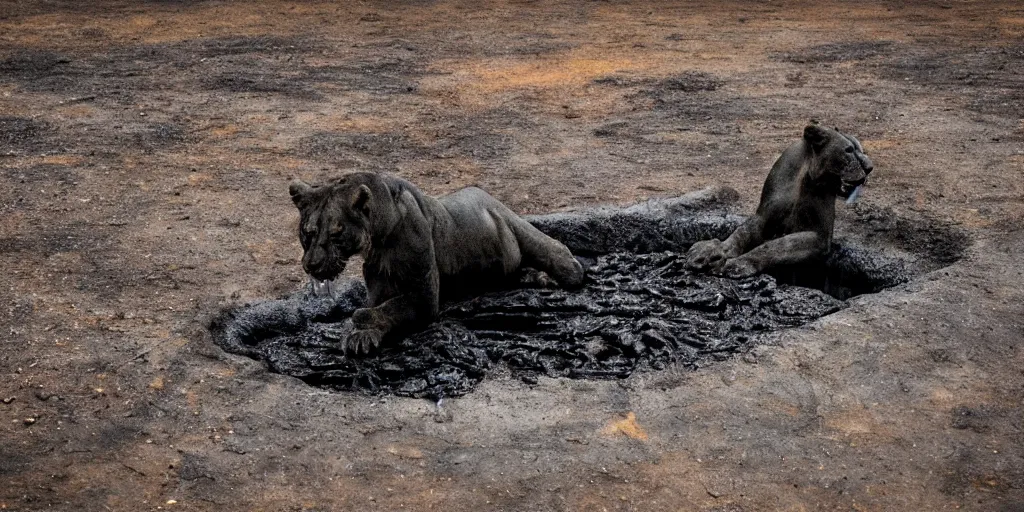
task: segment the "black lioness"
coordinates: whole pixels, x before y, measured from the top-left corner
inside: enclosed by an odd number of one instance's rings
[[[341,273],[350,257],[358,253],[364,258],[363,271],[370,307],[356,310],[352,317],[355,329],[344,344],[342,350],[365,353],[378,346],[387,334],[410,332],[427,324],[437,316],[442,293],[457,289],[480,289],[482,285],[492,285],[526,267],[545,272],[562,286],[575,287],[583,283],[583,268],[564,245],[542,233],[484,191],[471,187],[437,199],[426,196],[409,182],[391,175],[356,171],[316,187],[297,180],[290,185],[290,194],[300,213],[300,241],[304,249],[303,268],[314,279],[329,280]]]
[[[764,184],[757,212],[737,229],[723,242],[715,239],[698,242],[688,250],[687,259],[691,268],[719,273],[731,277],[746,277],[776,266],[801,263],[826,255],[830,247],[833,231],[836,196],[847,197],[861,186],[874,167],[856,137],[843,134],[838,131],[811,124],[805,128],[802,140],[787,148],[774,164]]]

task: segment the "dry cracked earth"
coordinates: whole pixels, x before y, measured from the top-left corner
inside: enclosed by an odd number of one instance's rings
[[[1024,33],[1024,5],[1012,0],[690,2],[526,1],[265,2],[201,1],[0,1],[0,506],[8,510],[700,510],[728,512],[771,510],[1024,510]],[[676,365],[610,380],[491,376],[465,397],[440,401],[319,390],[213,345],[205,322],[224,307],[291,294],[303,286],[296,213],[285,190],[291,177],[319,180],[353,168],[395,172],[435,195],[478,184],[519,212],[535,214],[678,195],[715,184],[739,191],[735,213],[751,212],[770,164],[812,118],[858,135],[877,166],[864,195],[854,208],[840,206],[839,231],[864,231],[878,216],[954,226],[969,240],[961,259],[903,285],[851,299],[847,308],[773,337],[770,343],[696,369]]]

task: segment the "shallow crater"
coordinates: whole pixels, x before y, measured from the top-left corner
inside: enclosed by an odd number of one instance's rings
[[[684,251],[697,240],[727,236],[744,218],[731,213],[738,194],[728,189],[708,189],[676,198],[656,200],[624,208],[599,208],[531,217],[527,220],[563,243],[588,264],[586,285],[580,290],[518,289],[497,291],[469,300],[444,305],[439,322],[368,357],[346,357],[336,348],[352,329],[349,316],[366,301],[365,288],[356,280],[337,282],[330,297],[317,297],[309,287],[283,299],[261,301],[223,310],[209,324],[215,342],[225,350],[265,361],[271,371],[295,376],[312,385],[333,389],[436,398],[467,394],[490,373],[507,373],[531,383],[539,376],[578,378],[626,378],[635,372],[681,365],[695,368],[767,341],[772,333],[803,324],[846,307],[849,298],[895,286],[961,258],[969,240],[956,229],[932,222],[903,220],[892,213],[857,208],[846,220],[853,228],[839,233],[827,261],[739,280],[696,274],[684,268]]]

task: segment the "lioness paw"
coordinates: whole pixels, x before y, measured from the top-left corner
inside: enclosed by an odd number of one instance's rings
[[[374,310],[370,308],[359,308],[354,311],[351,317],[354,325],[359,329],[368,329],[375,325],[376,321],[376,316]]]
[[[530,268],[523,269],[520,279],[520,285],[524,287],[537,288],[554,288],[558,286],[558,282],[553,279],[545,272]]]
[[[722,275],[732,278],[741,278],[753,276],[758,272],[757,268],[749,260],[742,258],[735,258],[727,260],[721,270]]]
[[[726,256],[721,241],[717,239],[711,239],[698,242],[692,245],[687,254],[687,266],[693,270],[714,272],[719,270],[726,261]]]
[[[379,346],[384,334],[376,329],[362,329],[354,331],[350,334],[343,348],[343,352],[347,354],[368,354]]]

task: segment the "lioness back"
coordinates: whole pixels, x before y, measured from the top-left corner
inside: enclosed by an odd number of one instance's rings
[[[516,234],[509,221],[519,218],[500,202],[479,188],[469,187],[437,199],[445,211],[446,218],[438,220],[434,227],[435,248],[446,247],[436,252],[437,265],[442,277],[454,277],[467,278],[471,275],[506,275],[515,271],[523,260]]]

